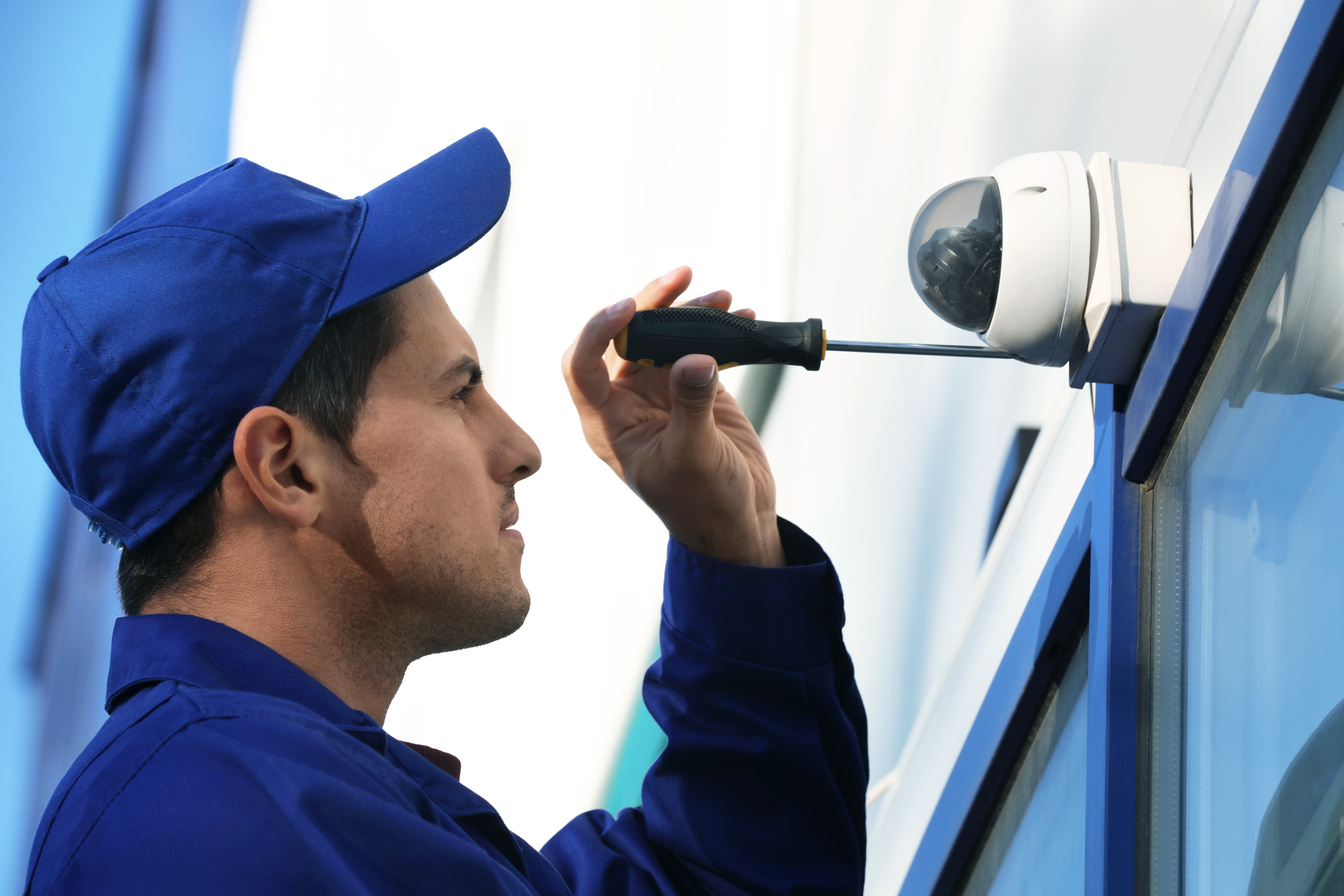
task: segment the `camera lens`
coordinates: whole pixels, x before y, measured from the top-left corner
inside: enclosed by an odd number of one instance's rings
[[[992,320],[998,288],[1002,253],[1002,210],[997,183],[991,176],[959,181],[935,193],[921,208],[912,227],[909,245],[909,263],[912,280],[923,301],[940,317],[960,329],[984,332]]]

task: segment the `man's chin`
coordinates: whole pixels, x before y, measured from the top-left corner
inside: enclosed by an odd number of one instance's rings
[[[519,590],[505,597],[498,597],[490,601],[488,609],[478,613],[471,620],[455,619],[440,630],[441,637],[431,644],[425,655],[433,653],[442,653],[482,646],[502,639],[516,632],[523,624],[530,610],[530,596],[526,588],[520,585]]]
[[[514,614],[500,630],[498,634],[491,638],[491,641],[498,640],[508,636],[519,630],[525,622],[530,610],[530,595],[524,587]]]

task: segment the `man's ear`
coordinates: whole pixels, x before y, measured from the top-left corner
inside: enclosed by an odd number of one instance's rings
[[[312,527],[320,513],[330,470],[330,448],[303,420],[275,407],[263,406],[250,410],[238,425],[234,439],[233,453],[238,469],[257,501],[274,517],[296,528]]]

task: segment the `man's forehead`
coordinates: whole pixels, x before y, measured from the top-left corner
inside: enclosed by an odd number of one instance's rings
[[[477,363],[478,355],[473,340],[452,312],[446,300],[429,276],[425,275],[401,287],[399,291],[405,315],[406,330],[402,345],[411,354],[418,355],[420,362],[431,366],[430,375],[436,377],[465,364],[467,373]]]

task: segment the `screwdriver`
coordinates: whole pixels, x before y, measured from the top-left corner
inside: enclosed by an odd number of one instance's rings
[[[1012,358],[1008,352],[985,347],[896,343],[877,343],[828,340],[820,319],[813,318],[800,322],[775,322],[754,320],[712,307],[684,306],[637,311],[629,324],[614,340],[618,356],[649,366],[667,367],[687,354],[705,354],[714,357],[722,369],[744,364],[787,364],[817,371],[828,350],[856,352],[987,358]]]

